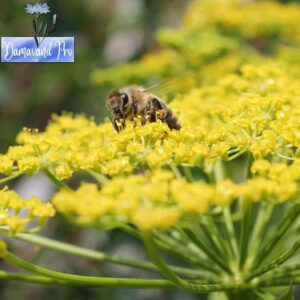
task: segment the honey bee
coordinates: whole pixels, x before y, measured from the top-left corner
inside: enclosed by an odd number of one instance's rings
[[[147,122],[153,122],[160,120],[168,125],[170,129],[174,129],[179,130],[181,127],[176,117],[169,107],[158,97],[150,92],[149,91],[155,87],[163,83],[159,83],[149,88],[145,88],[136,85],[128,86],[109,92],[106,99],[106,103],[110,119],[114,127],[117,132],[125,128],[125,120],[133,120],[140,115],[143,126]]]

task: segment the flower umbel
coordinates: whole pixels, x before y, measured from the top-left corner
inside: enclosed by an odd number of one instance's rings
[[[0,227],[4,226],[8,230],[10,234],[15,234],[19,232],[23,232],[29,230],[37,230],[41,228],[45,223],[49,217],[54,217],[55,211],[52,205],[48,203],[46,204],[42,203],[38,198],[32,197],[27,200],[21,197],[15,192],[5,188],[0,191]]]

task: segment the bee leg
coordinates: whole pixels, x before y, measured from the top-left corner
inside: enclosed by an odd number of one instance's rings
[[[137,121],[136,119],[138,116],[138,107],[137,103],[134,102],[132,105],[132,109],[133,121],[135,127],[137,125]]]
[[[111,116],[111,113],[109,116],[112,124],[115,130],[118,132],[120,131],[119,128],[116,123],[116,119],[115,118]]]
[[[149,117],[150,115],[149,120],[151,122],[156,122],[157,120],[158,119],[164,122],[164,120],[166,117],[166,113],[161,103],[158,99],[154,98],[148,103],[149,108],[148,113]]]
[[[133,103],[132,108],[133,113],[134,117],[137,117],[138,113],[138,108],[137,103]]]
[[[117,132],[120,132],[120,130],[125,128],[125,123],[123,117],[122,119],[122,114],[120,110],[115,108],[109,112],[109,117],[114,128]]]
[[[153,119],[153,113],[152,108],[151,101],[149,101],[146,106],[145,111],[145,122],[155,122],[155,119]]]

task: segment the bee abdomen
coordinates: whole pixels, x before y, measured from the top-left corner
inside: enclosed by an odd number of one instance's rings
[[[179,130],[181,127],[177,118],[170,108],[169,107],[169,106],[161,101],[159,101],[159,106],[156,108],[158,112],[159,111],[161,110],[165,113],[162,113],[162,115],[158,114],[158,117],[161,121],[166,123],[169,127],[171,129]]]
[[[164,121],[169,127],[171,129],[179,130],[181,127],[177,118],[169,108],[167,111],[166,119],[165,117]]]

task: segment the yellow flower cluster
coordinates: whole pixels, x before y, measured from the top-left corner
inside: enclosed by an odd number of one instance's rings
[[[181,98],[172,102],[171,106],[180,116],[181,123],[192,128],[196,127],[203,131],[204,141],[210,146],[222,144],[221,151],[216,151],[217,156],[222,156],[222,149],[226,151],[230,149],[239,151],[250,150],[257,159],[273,153],[284,153],[289,152],[293,156],[292,147],[299,147],[299,105],[300,97],[299,80],[290,78],[287,73],[274,64],[267,64],[261,67],[246,65],[241,68],[240,75],[232,74],[225,76],[216,84],[193,89]]]
[[[28,230],[35,230],[39,229],[44,225],[48,218],[54,216],[55,212],[53,206],[49,203],[43,203],[38,199],[36,197],[32,197],[27,200],[22,198],[15,192],[5,188],[0,191],[0,225],[6,228],[12,234]]]
[[[194,1],[184,19],[184,25],[188,28],[195,28],[193,29],[205,28],[208,26],[213,26],[218,28],[222,31],[224,35],[242,35],[245,39],[272,38],[278,38],[299,41],[300,33],[300,29],[298,25],[298,21],[300,10],[299,4],[282,4],[276,1],[257,1],[221,0],[197,0]]]
[[[224,181],[217,184],[209,184],[202,182],[188,182],[183,178],[175,178],[172,172],[164,170],[158,170],[135,175],[117,177],[110,181],[100,190],[95,183],[84,183],[76,191],[60,190],[53,198],[53,204],[57,211],[67,215],[82,225],[109,227],[121,226],[127,223],[133,224],[143,231],[151,230],[155,228],[168,228],[204,213],[208,212],[211,207],[218,206],[224,207],[230,205],[235,199],[242,198],[255,202],[260,201],[271,201],[276,203],[292,199],[297,190],[296,180],[300,179],[300,160],[289,166],[282,164],[272,164],[267,161],[257,161],[252,168],[253,173],[262,176],[256,176],[241,184],[237,184],[229,180]]]
[[[111,139],[110,136],[115,136],[115,133],[109,124],[98,126],[92,121],[83,116],[78,116],[74,118],[70,115],[66,115],[60,116],[53,116],[53,120],[48,126],[45,132],[40,133],[32,130],[25,129],[17,136],[17,142],[19,145],[10,147],[6,155],[2,155],[0,159],[0,172],[8,175],[13,172],[20,172],[28,175],[32,175],[42,169],[51,169],[56,174],[57,178],[62,180],[71,177],[74,171],[96,168],[95,163],[97,163],[99,158],[106,156],[104,150]],[[113,155],[115,154],[107,151],[107,155]],[[95,135],[100,138],[94,139]]]
[[[289,64],[294,69],[296,74],[300,74],[298,45],[300,34],[298,23],[300,8],[299,4],[282,4],[277,1],[201,0],[194,0],[184,17],[182,26],[178,29],[163,28],[158,31],[157,36],[158,41],[162,48],[161,52],[153,54],[148,54],[137,62],[119,65],[106,69],[95,70],[91,76],[91,82],[98,85],[107,84],[114,87],[127,84],[138,83],[146,86],[162,79],[181,76],[193,71],[193,83],[206,82],[213,82],[225,73],[237,71],[241,64],[262,62],[267,59],[267,55],[273,54],[285,64]],[[171,93],[186,91],[191,88],[185,77],[185,89],[180,83],[172,87]],[[292,59],[296,66],[290,64]]]
[[[61,180],[70,178],[75,171],[92,171],[110,176],[131,173],[137,168],[148,168],[152,169],[175,165],[203,166],[206,162],[220,158],[230,160],[241,153],[249,151],[258,159],[271,155],[288,155],[293,159],[300,144],[300,83],[298,79],[289,78],[284,70],[271,63],[261,67],[246,65],[241,68],[240,75],[230,74],[219,80],[217,84],[194,88],[171,103],[172,110],[178,117],[182,127],[181,131],[170,130],[166,124],[159,122],[141,125],[139,121],[127,122],[127,128],[118,134],[109,123],[98,125],[83,116],[74,117],[70,115],[55,116],[43,133],[25,130],[17,137],[18,146],[10,147],[7,154],[0,157],[0,172],[7,174],[15,171],[31,175],[42,169],[49,169]]]

